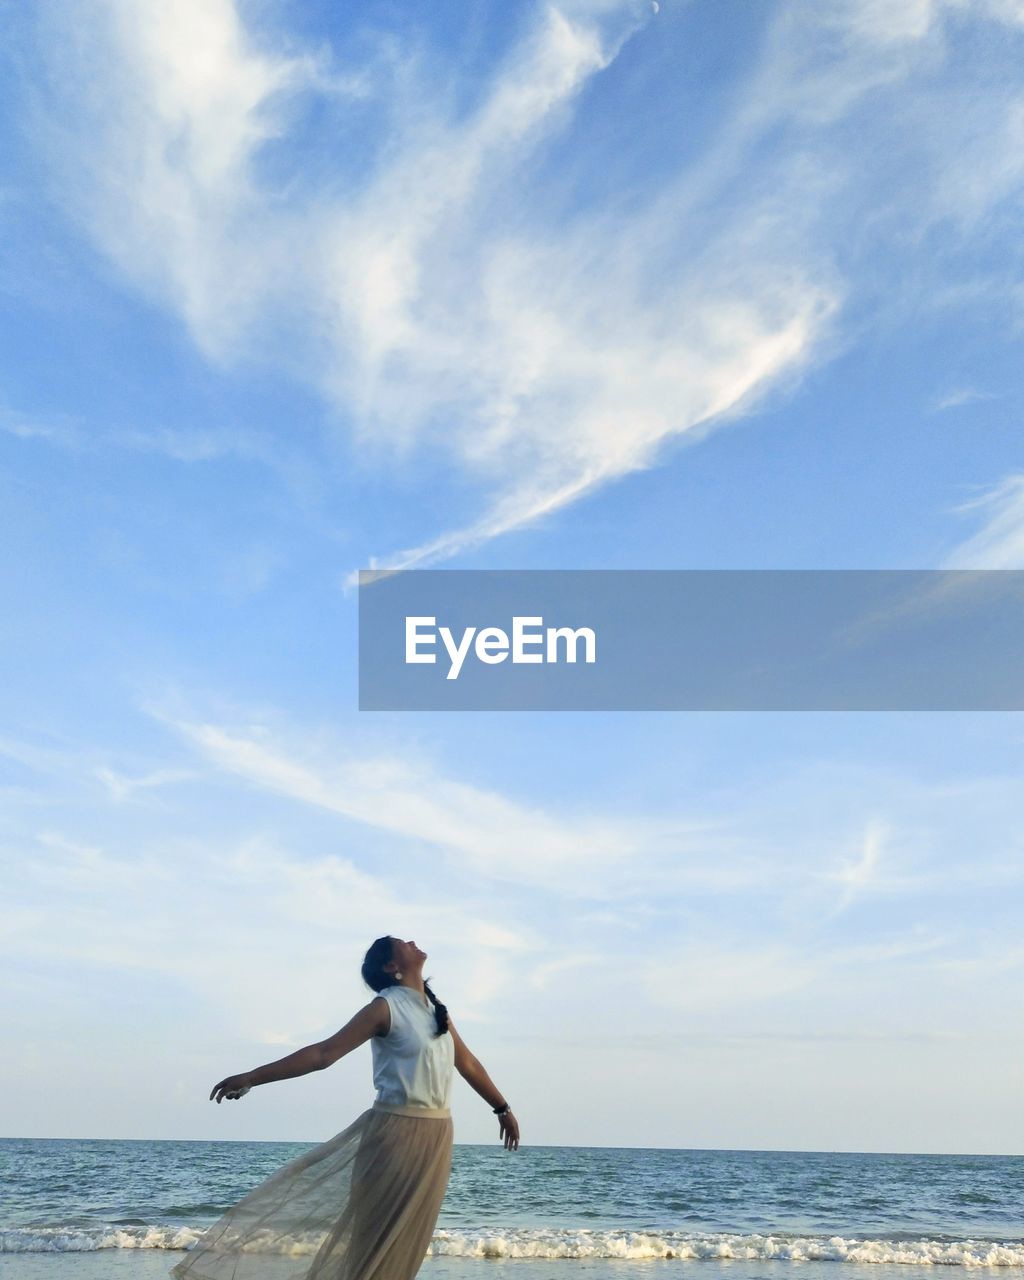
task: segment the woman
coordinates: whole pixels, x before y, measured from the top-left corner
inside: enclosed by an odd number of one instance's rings
[[[452,1155],[452,1122],[449,1112],[453,1066],[496,1112],[505,1149],[519,1148],[519,1126],[508,1105],[481,1064],[462,1042],[446,1010],[422,977],[425,953],[412,942],[383,936],[371,944],[361,969],[365,983],[378,994],[334,1035],[257,1069],[225,1078],[212,1089],[210,1099],[239,1099],[255,1086],[324,1069],[370,1039],[377,1099],[350,1127],[277,1171],[216,1222],[170,1273],[179,1280],[411,1280],[425,1257],[447,1185]]]

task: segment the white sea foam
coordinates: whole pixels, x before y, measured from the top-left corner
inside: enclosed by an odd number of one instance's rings
[[[980,1267],[1024,1267],[1024,1241],[859,1239],[842,1237],[708,1233],[566,1230],[523,1227],[474,1231],[437,1229],[428,1253],[451,1258],[510,1259],[744,1260],[800,1263],[816,1261],[859,1264],[899,1264]],[[160,1226],[100,1227],[90,1228],[66,1227],[28,1227],[0,1230],[0,1253],[81,1252],[109,1249],[187,1249],[201,1236],[202,1228]],[[315,1252],[320,1240],[303,1239],[286,1243],[277,1238],[266,1246],[268,1252],[302,1255]]]
[[[202,1235],[202,1230],[189,1227],[154,1226],[81,1228],[75,1227],[38,1227],[0,1229],[0,1253],[61,1252],[88,1252],[106,1249],[157,1249],[186,1250]]]
[[[816,1236],[795,1237],[748,1234],[563,1230],[523,1229],[472,1232],[437,1230],[429,1251],[434,1255],[477,1258],[746,1260],[751,1261],[828,1261],[842,1263],[939,1265],[973,1267],[1024,1267],[1024,1241],[998,1242],[969,1239],[959,1241],[862,1239]]]

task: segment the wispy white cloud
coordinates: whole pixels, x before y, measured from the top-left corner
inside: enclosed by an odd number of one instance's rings
[[[442,766],[417,741],[368,739],[353,728],[342,737],[312,725],[288,725],[266,709],[211,719],[153,704],[148,712],[182,744],[167,760],[148,750],[131,754],[41,744],[11,736],[0,739],[0,753],[26,770],[26,804],[49,795],[56,812],[68,801],[121,804],[159,795],[161,805],[206,805],[212,794],[242,815],[258,814],[261,795],[276,814],[275,796],[380,833],[420,857],[442,856],[452,875],[472,872],[476,884],[500,893],[504,884],[530,894],[540,888],[571,904],[573,920],[586,929],[667,927],[659,912],[684,908],[695,919],[709,908],[753,897],[819,919],[841,899],[868,894],[888,900],[1001,889],[1020,882],[1021,864],[999,835],[1012,824],[1017,782],[1012,772],[924,782],[901,770],[847,766],[823,760],[785,768],[758,782],[719,787],[713,795],[685,793],[655,813],[603,806],[592,799],[542,806],[526,804],[500,786],[467,782]],[[481,940],[501,951],[521,944],[522,931],[508,920]],[[851,850],[837,864],[834,850]]]
[[[327,760],[321,751],[308,759],[276,742],[264,727],[230,730],[219,725],[173,722],[173,726],[210,764],[253,785],[419,843],[432,845],[494,879],[560,886],[567,891],[606,893],[591,876],[598,869],[621,861],[637,850],[637,835],[626,825],[583,817],[573,820],[516,802],[503,795],[444,776],[427,760],[399,754],[369,756],[361,753]]]
[[[841,304],[857,290],[855,260],[891,243],[898,223],[905,252],[938,225],[974,234],[1024,179],[1024,99],[998,77],[977,94],[967,73],[951,107],[942,71],[959,53],[957,22],[1021,23],[1013,0],[970,7],[962,0],[840,0],[778,7],[748,85],[727,107],[710,143],[684,171],[669,172],[646,206],[546,212],[538,175],[542,149],[574,126],[574,107],[652,18],[640,0],[570,0],[537,6],[467,112],[456,114],[438,88],[446,75],[392,41],[387,60],[352,74],[270,34],[229,0],[187,0],[156,20],[143,0],[90,0],[86,10],[50,5],[46,28],[51,84],[37,119],[64,198],[130,280],[176,310],[209,357],[222,361],[254,348],[306,373],[342,411],[362,450],[380,463],[420,446],[446,448],[486,498],[482,514],[377,558],[377,565],[408,567],[442,559],[551,516],[612,480],[657,463],[670,439],[698,436],[785,386],[833,348]],[[321,96],[377,113],[367,135],[378,147],[367,167],[299,182],[281,163],[280,142],[301,136],[304,104]],[[209,446],[196,439],[161,446],[203,458]]]
[[[281,130],[280,101],[308,86],[315,74],[314,60],[262,53],[231,0],[187,0],[157,14],[139,0],[89,0],[72,15],[57,5],[47,8],[41,38],[47,46],[50,74],[71,93],[56,90],[61,107],[39,117],[40,138],[60,167],[66,198],[102,248],[137,285],[173,305],[207,353],[222,357],[254,314],[281,243],[261,240],[265,224],[254,225],[248,218],[259,202],[252,171],[253,156]]]
[[[842,889],[838,907],[843,910],[873,885],[877,879],[883,847],[888,833],[882,824],[873,821],[864,833],[859,854],[855,860],[844,863],[835,876]]]
[[[30,414],[8,407],[0,407],[0,430],[19,439],[45,441],[51,445],[78,453],[111,449],[148,454],[182,463],[201,463],[230,457],[260,462],[283,469],[285,460],[280,443],[265,433],[246,428],[206,426],[202,427],[155,425],[142,429],[138,427],[110,425],[89,429],[83,420],[67,414],[43,416]]]
[[[962,407],[966,405],[994,399],[994,393],[984,391],[971,387],[960,387],[936,398],[931,405],[931,412],[941,412]]]
[[[141,430],[136,428],[110,429],[102,434],[97,443],[162,456],[178,462],[187,463],[205,462],[226,457],[236,457],[272,463],[279,456],[273,441],[251,430],[157,426]]]
[[[96,776],[108,788],[111,795],[117,801],[132,799],[138,791],[147,791],[194,779],[199,776],[195,770],[168,768],[157,769],[143,775],[130,777],[102,764],[96,770]]]
[[[7,407],[0,406],[0,430],[16,438],[26,440],[44,440],[51,443],[70,445],[76,444],[78,440],[75,426],[66,415],[55,418],[43,418],[38,415],[27,414]]]
[[[1024,568],[1024,474],[1012,473],[977,497],[957,508],[957,512],[976,514],[982,518],[981,527],[952,551],[943,566],[949,569],[975,569],[1000,570]]]
[[[344,748],[331,736],[238,718],[230,725],[171,714],[154,706],[151,711],[217,772],[254,790],[285,797],[409,842],[410,847],[434,846],[458,870],[467,870],[494,887],[506,884],[545,890],[573,902],[574,919],[600,921],[604,901],[617,905],[613,918],[627,927],[634,911],[642,913],[664,896],[670,901],[689,895],[789,894],[799,890],[815,892],[820,883],[814,841],[779,843],[771,836],[754,837],[745,818],[738,817],[732,800],[659,814],[607,811],[593,802],[565,807],[528,805],[498,788],[467,783],[437,765],[422,748],[398,741],[388,750],[353,740]],[[891,890],[914,887],[896,878]],[[771,802],[760,796],[754,807]]]
[[[833,299],[808,281],[775,280],[751,301],[733,296],[700,304],[682,285],[677,296],[643,304],[627,282],[615,297],[606,278],[589,273],[597,251],[564,254],[553,246],[546,254],[513,252],[492,295],[494,310],[480,321],[478,359],[493,361],[482,381],[491,388],[499,384],[506,411],[495,417],[485,405],[472,414],[477,433],[464,441],[465,456],[494,474],[516,453],[524,472],[478,521],[386,557],[387,568],[409,569],[451,556],[552,515],[614,479],[653,465],[666,440],[737,414],[781,376],[801,366],[833,307]],[[512,365],[523,359],[533,366],[521,376]],[[540,282],[558,282],[557,288],[533,289]]]
[[[821,339],[836,302],[833,286],[778,239],[755,204],[669,269],[688,231],[670,195],[651,213],[548,225],[530,209],[531,166],[538,146],[566,127],[573,100],[611,63],[650,10],[632,0],[541,6],[470,115],[449,119],[435,102],[395,117],[402,126],[371,175],[344,193],[322,192],[304,202],[268,188],[258,163],[304,95],[318,92],[325,73],[322,58],[273,55],[228,0],[186,3],[156,23],[140,3],[95,1],[85,36],[79,13],[73,41],[54,15],[53,62],[63,88],[51,99],[45,136],[67,199],[130,279],[174,306],[211,357],[224,359],[262,323],[293,328],[291,346],[315,351],[309,372],[349,415],[361,440],[371,450],[441,442],[491,496],[484,516],[388,558],[403,564],[425,564],[540,519],[627,472],[652,465],[665,441],[739,413],[783,377],[799,372]],[[495,217],[497,192],[515,193],[516,216]]]

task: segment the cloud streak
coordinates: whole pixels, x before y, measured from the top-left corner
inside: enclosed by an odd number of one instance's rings
[[[845,909],[876,882],[883,849],[888,832],[880,823],[871,823],[865,832],[859,856],[856,860],[845,862],[835,877],[843,888],[837,910]]]
[[[1021,27],[1019,9],[1003,0],[969,11],[957,0],[891,6],[874,0],[780,5],[769,23],[748,86],[724,101],[715,132],[687,164],[667,171],[644,205],[616,189],[559,207],[546,164],[551,149],[571,142],[592,160],[606,140],[588,135],[576,110],[653,18],[638,0],[565,0],[535,5],[468,108],[458,112],[442,87],[459,69],[393,35],[355,73],[243,17],[234,0],[186,0],[156,17],[142,0],[89,0],[86,9],[49,5],[44,27],[51,87],[41,96],[36,129],[69,209],[132,283],[176,312],[210,359],[223,363],[258,353],[306,376],[334,404],[361,452],[381,466],[418,450],[444,450],[484,502],[483,511],[402,549],[388,547],[376,567],[409,567],[438,561],[551,517],[612,481],[657,463],[673,438],[697,438],[784,387],[836,347],[841,309],[856,301],[856,268],[894,244],[891,226],[912,228],[899,242],[905,259],[937,228],[949,242],[977,233],[1024,179],[1024,97],[993,71],[983,95],[971,92],[973,64],[961,64],[962,90],[940,74],[962,55],[954,37],[958,22]],[[301,172],[311,105],[328,103],[336,126],[362,129],[371,153],[367,162]]]
[[[1024,473],[1012,473],[976,498],[958,508],[958,513],[975,513],[981,517],[981,527],[954,549],[947,559],[944,567],[950,569],[995,570],[1024,569]]]
[[[499,66],[475,110],[460,118],[446,113],[421,79],[408,94],[428,96],[418,113],[403,101],[391,116],[397,123],[367,177],[348,176],[312,195],[267,183],[264,160],[328,77],[321,57],[269,53],[229,0],[188,1],[158,21],[136,0],[93,0],[87,36],[77,13],[74,40],[56,8],[50,9],[51,71],[64,87],[50,96],[40,131],[72,209],[128,278],[177,312],[210,358],[225,361],[270,331],[306,352],[306,373],[342,408],[361,445],[377,457],[417,445],[447,449],[489,497],[485,514],[386,559],[402,565],[430,563],[545,518],[619,477],[654,464],[667,439],[706,428],[746,409],[783,377],[800,371],[826,330],[837,301],[832,284],[812,275],[749,201],[716,236],[688,243],[695,232],[670,191],[647,213],[578,212],[552,223],[537,203],[540,149],[572,127],[572,107],[651,14],[634,2],[542,4]]]
[[[336,814],[345,818],[444,851],[466,867],[493,879],[561,887],[565,892],[607,894],[611,890],[598,887],[588,874],[622,861],[637,851],[637,837],[625,825],[582,817],[574,821],[514,802],[501,794],[444,776],[426,761],[397,754],[370,756],[362,754],[325,763],[322,758],[306,761],[280,747],[264,729],[230,730],[216,724],[177,722],[173,726],[211,765],[254,786]]]

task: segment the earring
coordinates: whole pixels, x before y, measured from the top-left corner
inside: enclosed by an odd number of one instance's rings
[[[396,982],[400,982],[402,978],[402,974],[397,972],[394,975]]]

